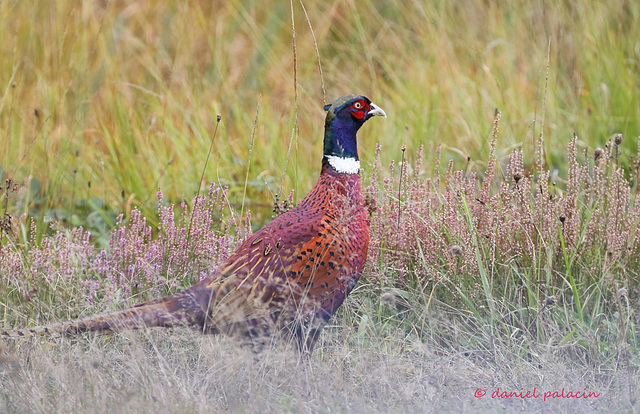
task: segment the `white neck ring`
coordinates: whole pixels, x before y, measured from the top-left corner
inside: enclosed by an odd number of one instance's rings
[[[355,174],[359,173],[360,167],[360,161],[352,157],[345,158],[332,155],[325,155],[325,156],[329,163],[337,172],[342,173],[351,174]]]

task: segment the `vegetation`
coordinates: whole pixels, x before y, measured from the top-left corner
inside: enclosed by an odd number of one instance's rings
[[[387,121],[368,124],[362,131],[360,152],[367,195],[373,204],[371,248],[365,275],[322,338],[307,368],[284,343],[255,358],[228,339],[177,330],[0,343],[0,407],[6,412],[121,412],[300,411],[567,411],[631,411],[638,406],[640,275],[640,142],[640,45],[640,5],[630,1],[499,4],[480,1],[390,2],[296,2],[67,2],[0,2],[0,81],[0,174],[1,178],[0,291],[3,329],[97,313],[179,290],[211,272],[251,230],[269,220],[274,198],[295,203],[314,183],[319,165],[323,103],[349,91],[367,95],[390,115]],[[535,386],[539,392],[569,390],[599,393],[593,398],[491,398],[492,391],[531,392]],[[321,58],[323,78],[319,75],[314,40]]]

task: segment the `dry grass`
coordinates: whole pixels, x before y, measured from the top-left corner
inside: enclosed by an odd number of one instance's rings
[[[340,317],[335,322],[337,327],[324,333],[319,350],[308,365],[301,364],[291,349],[276,346],[255,357],[247,350],[237,348],[228,338],[204,336],[185,330],[126,333],[107,338],[90,335],[75,339],[24,341],[4,351],[0,369],[0,411],[10,413],[37,412],[136,413],[145,412],[206,413],[217,412],[346,412],[360,413],[381,412],[623,412],[630,408],[629,400],[635,393],[633,379],[621,372],[593,369],[586,372],[583,367],[570,363],[566,352],[542,344],[526,350],[516,345],[496,342],[492,353],[466,348],[466,351],[447,351],[436,338],[445,330],[463,340],[470,329],[435,314],[426,318],[425,327],[432,339],[423,342],[399,331],[395,337],[366,337],[367,346],[354,346],[355,335]],[[492,399],[489,395],[498,388],[515,392],[537,389],[539,393],[573,389],[597,392],[600,397],[587,399],[556,399],[544,401],[542,395],[536,399]],[[488,390],[485,398],[473,398],[477,388]],[[522,353],[535,354],[536,362],[527,362]]]

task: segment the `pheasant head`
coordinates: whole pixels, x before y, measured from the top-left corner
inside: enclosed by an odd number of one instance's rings
[[[340,173],[358,173],[360,168],[357,146],[356,134],[360,127],[369,119],[374,116],[387,116],[384,111],[365,97],[351,94],[343,96],[330,105],[323,107],[327,112],[325,124],[324,147],[324,157],[335,170]]]

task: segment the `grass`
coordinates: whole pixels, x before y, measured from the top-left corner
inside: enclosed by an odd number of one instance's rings
[[[294,353],[282,348],[270,350],[257,362],[248,351],[236,347],[227,338],[207,337],[185,331],[139,333],[128,333],[106,340],[98,337],[41,344],[19,351],[32,362],[5,361],[5,372],[0,399],[5,412],[175,412],[186,413],[260,410],[266,412],[433,412],[442,411],[471,412],[518,411],[537,412],[550,409],[560,412],[590,412],[623,410],[626,406],[617,396],[628,393],[621,381],[611,381],[611,372],[596,369],[587,373],[568,364],[566,358],[550,356],[543,347],[533,351],[546,356],[538,363],[525,363],[514,345],[497,343],[492,354],[478,350],[442,355],[443,348],[415,341],[399,332],[389,339],[378,336],[363,337],[356,344],[345,340],[344,329],[327,331],[323,337],[323,356],[314,358],[312,370],[306,372],[300,367]],[[494,399],[488,398],[497,388],[520,391],[521,387],[530,388],[536,384],[538,391],[573,389],[595,391],[602,395],[593,399]],[[460,326],[443,320],[429,319],[427,326],[466,338],[469,326]],[[477,388],[485,388],[488,393],[486,398],[472,398]]]
[[[360,135],[366,192],[377,208],[372,220],[371,252],[363,279],[327,328],[309,366],[302,366],[285,343],[255,358],[231,340],[177,330],[1,343],[0,356],[0,407],[6,412],[185,412],[236,411],[305,412],[488,411],[631,412],[638,409],[638,344],[640,203],[637,199],[640,55],[638,44],[640,7],[632,2],[546,2],[494,4],[473,0],[458,2],[304,2],[317,39],[327,95],[323,96],[311,33],[299,3],[294,3],[298,99],[294,100],[291,13],[288,2],[70,2],[56,1],[0,3],[0,70],[0,164],[2,220],[0,283],[4,329],[96,313],[179,290],[215,269],[243,236],[269,219],[273,197],[279,190],[292,139],[281,199],[299,200],[315,181],[318,167],[307,154],[319,154],[324,103],[346,92],[364,93],[389,114],[389,120],[368,123]],[[490,398],[493,390],[530,391],[589,390],[601,395],[592,399]],[[477,388],[487,389],[487,397],[474,398]]]
[[[160,187],[172,202],[191,197],[211,180],[229,185],[231,199],[241,204],[256,104],[261,94],[260,122],[255,134],[253,172],[248,182],[247,202],[264,220],[266,211],[258,206],[271,198],[280,181],[294,122],[290,9],[288,3],[228,2],[218,4],[139,1],[132,5],[114,1],[73,3],[53,1],[28,4],[7,1],[0,8],[2,38],[0,71],[3,75],[0,128],[3,132],[0,168],[28,191],[19,210],[49,220],[62,217],[76,224],[112,227],[115,215],[136,205],[151,217],[154,194]],[[362,158],[370,161],[376,140],[385,147],[384,162],[399,158],[403,142],[410,151],[425,143],[432,149],[444,142],[443,154],[462,166],[470,155],[472,167],[480,168],[488,153],[487,139],[495,107],[503,111],[502,161],[511,148],[521,147],[532,157],[536,137],[543,131],[546,162],[563,171],[562,144],[576,131],[581,138],[581,147],[592,151],[616,132],[630,138],[637,134],[640,110],[637,98],[638,61],[637,40],[639,8],[633,2],[558,4],[538,0],[524,8],[516,4],[486,6],[484,2],[470,0],[452,5],[445,1],[405,5],[400,2],[305,2],[314,29],[324,67],[327,102],[351,90],[369,96],[391,115],[388,122],[371,125],[361,146]],[[299,100],[297,114],[299,132],[284,183],[300,197],[314,183],[317,167],[302,155],[318,152],[323,116],[323,99],[311,33],[301,7],[295,6]],[[218,112],[223,116],[212,159],[202,184],[199,180]],[[626,155],[636,153],[632,138],[621,149]],[[547,94],[543,95],[547,64],[549,68]],[[435,161],[428,150],[426,162]]]

